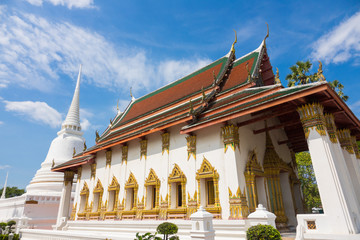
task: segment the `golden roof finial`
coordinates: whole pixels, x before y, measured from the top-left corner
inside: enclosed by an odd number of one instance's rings
[[[76,154],[76,151],[74,146],[73,151],[73,158]]]
[[[132,89],[132,87],[130,87],[130,94],[131,98],[133,98]]]
[[[97,129],[95,133],[96,135],[95,143],[96,141],[97,143],[100,138],[98,130]]]
[[[117,111],[119,111],[119,98],[117,101]]]
[[[84,144],[83,152],[84,151],[88,150],[87,149],[87,146],[85,141]]]
[[[325,81],[326,81],[326,79],[323,74],[322,65],[322,63],[319,59],[318,63],[319,61],[319,66],[317,75],[320,82]]]
[[[266,40],[269,36],[269,26],[267,22],[266,21],[267,29],[267,34],[264,39],[263,42],[264,42],[264,46],[266,46],[266,41],[265,43]]]
[[[276,68],[277,72],[276,70],[275,83],[277,84],[281,84],[281,82],[279,76],[279,72],[278,68]]]
[[[235,48],[234,47],[235,43],[237,43],[237,34],[236,30],[233,29],[235,33],[235,39],[231,47],[231,52],[235,52]]]
[[[249,69],[249,65],[248,67],[249,63],[248,61],[245,66],[247,71],[248,75],[247,81],[250,82],[251,80],[251,75]]]
[[[202,92],[202,102],[204,102],[206,96],[204,90],[203,85],[201,90]]]
[[[194,110],[193,111],[193,106],[192,99],[190,99],[190,109],[189,113],[192,114]]]
[[[52,161],[52,168],[54,168],[55,164],[54,158]]]

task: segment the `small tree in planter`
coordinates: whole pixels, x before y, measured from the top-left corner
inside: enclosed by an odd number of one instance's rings
[[[264,225],[258,224],[258,225],[250,227],[247,231],[247,239],[250,240],[281,240],[281,236],[278,230],[273,227],[270,225]]]
[[[179,239],[178,236],[171,236],[169,239],[169,235],[172,235],[177,233],[178,232],[178,228],[175,224],[168,222],[164,222],[157,227],[157,231],[159,234],[163,234],[163,240],[175,240]]]

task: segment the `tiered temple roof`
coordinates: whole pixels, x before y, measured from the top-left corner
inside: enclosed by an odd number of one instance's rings
[[[170,127],[177,125],[182,125],[181,133],[187,134],[205,127],[220,123],[224,123],[232,119],[251,114],[251,119],[238,123],[238,127],[276,117],[280,120],[279,124],[260,129],[254,130],[255,135],[272,129],[283,128],[287,135],[287,139],[279,140],[278,144],[287,144],[295,152],[307,150],[307,145],[299,117],[296,111],[297,107],[309,102],[319,102],[324,106],[326,111],[334,114],[337,126],[349,128],[354,136],[360,139],[360,122],[347,106],[326,82],[321,82],[285,88],[280,84],[276,84],[264,39],[259,48],[242,57],[236,59],[233,46],[227,55],[185,77],[171,83],[138,99],[133,99],[124,112],[116,116],[108,127],[96,140],[96,145],[75,156],[72,160],[55,167],[53,171],[61,171],[84,164],[94,159],[93,155],[98,151],[108,149],[116,145],[120,145],[132,140],[144,137],[149,134],[160,131],[165,131]]]

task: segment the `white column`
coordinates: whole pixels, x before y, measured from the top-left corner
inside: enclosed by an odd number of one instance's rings
[[[71,193],[73,180],[74,176],[74,172],[72,171],[65,171],[64,176],[64,180],[61,198],[60,201],[57,219],[57,222],[55,228],[57,230],[61,230],[65,225],[69,217],[70,207]]]
[[[239,219],[246,218],[249,213],[248,205],[247,205],[245,189],[246,189],[245,179],[244,172],[246,162],[240,162],[240,149],[238,126],[230,124],[222,127],[222,134],[224,145],[224,161],[226,185],[223,191],[227,193],[229,190],[229,194],[225,194],[221,197],[226,200],[226,204],[221,204],[222,208],[222,215],[223,219]],[[244,166],[240,166],[241,163]]]
[[[303,126],[308,145],[317,182],[324,212],[324,214],[315,221],[322,221],[316,224],[319,226],[328,226],[327,229],[323,229],[324,233],[333,234],[351,234],[358,233],[360,228],[358,225],[358,216],[353,211],[354,206],[350,206],[350,197],[346,193],[344,187],[344,180],[339,162],[343,161],[335,152],[325,127],[325,119],[323,113],[323,107],[319,104],[313,103],[315,104],[307,104],[298,109]]]

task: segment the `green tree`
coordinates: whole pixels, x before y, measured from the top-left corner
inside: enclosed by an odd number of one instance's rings
[[[298,174],[301,186],[304,197],[304,201],[308,211],[310,212],[313,207],[320,207],[321,205],[321,201],[313,168],[311,158],[309,152],[301,152],[296,154],[296,160],[298,172]]]
[[[297,61],[296,64],[290,67],[291,73],[287,75],[285,79],[288,81],[288,87],[310,83],[319,81],[321,78],[325,81],[325,77],[322,74],[322,65],[320,61],[319,62],[319,68],[318,72],[312,73],[310,73],[310,70],[313,65],[308,59],[306,62],[301,61]],[[343,93],[344,86],[337,80],[333,80],[333,81],[328,82],[330,86],[340,97],[343,101],[347,101],[349,97]]]
[[[344,94],[343,90],[344,86],[337,80],[333,80],[332,82],[329,82],[330,87],[336,92],[337,92],[337,93],[342,100],[347,101],[349,97],[348,96]]]
[[[312,66],[312,64],[309,60],[305,62],[301,61],[297,61],[296,64],[290,67],[291,73],[287,75],[285,79],[288,80],[288,86],[290,87],[292,86],[305,84],[317,81],[317,77],[316,73],[314,74],[310,74],[310,70]]]
[[[6,190],[5,197],[8,198],[12,197],[19,196],[25,193],[25,190],[23,189],[19,189],[16,187],[7,187]],[[0,195],[2,194],[3,190],[3,189],[4,188],[0,189]]]
[[[178,228],[177,225],[174,224],[169,222],[165,222],[157,226],[157,231],[159,234],[163,234],[163,240],[168,240],[170,235],[176,234],[178,232]],[[169,240],[178,238],[176,237],[178,236],[172,236]]]

